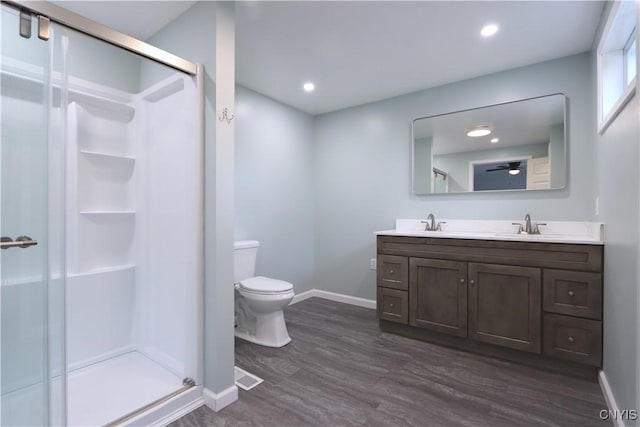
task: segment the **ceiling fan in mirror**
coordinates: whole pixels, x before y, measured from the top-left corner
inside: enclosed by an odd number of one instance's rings
[[[486,169],[486,172],[504,171],[508,171],[508,173],[512,175],[516,175],[520,173],[520,171],[525,168],[522,166],[520,161],[515,161],[517,162],[508,162],[508,164],[500,165],[494,168],[490,169]]]

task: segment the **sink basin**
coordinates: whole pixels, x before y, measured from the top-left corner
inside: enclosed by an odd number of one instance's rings
[[[511,221],[497,221],[489,220],[485,221],[471,220],[446,220],[441,231],[424,231],[424,223],[419,220],[397,219],[396,224],[396,229],[376,232],[377,235],[441,238],[447,238],[535,242],[582,244],[603,244],[604,238],[604,224],[600,223],[557,221],[546,221],[546,226],[541,230],[542,234],[518,234]]]
[[[590,241],[594,239],[589,236],[573,235],[549,234],[530,234],[508,233],[496,233],[493,235],[497,238],[502,238],[511,240],[532,241],[556,241],[560,242],[571,241]]]

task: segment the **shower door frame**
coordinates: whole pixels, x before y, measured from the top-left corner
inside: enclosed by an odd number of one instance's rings
[[[72,12],[48,2],[44,1],[2,0],[0,1],[20,9],[27,10],[35,14],[44,16],[57,23],[124,49],[147,58],[171,67],[177,70],[193,76],[198,75],[198,65],[156,47]]]
[[[0,0],[0,3],[47,18],[51,21],[146,58],[167,66],[191,76],[195,79],[197,95],[197,151],[196,155],[199,160],[195,171],[197,175],[199,185],[195,192],[199,195],[197,217],[202,229],[197,242],[196,265],[197,275],[199,279],[196,283],[195,295],[197,296],[194,308],[197,328],[195,341],[197,359],[193,368],[196,374],[194,379],[197,387],[201,389],[204,381],[204,306],[202,302],[204,298],[204,163],[205,123],[204,66],[189,61],[130,36],[48,2],[44,1]],[[133,418],[130,413],[127,421]],[[144,407],[142,412],[150,408]],[[185,405],[189,401],[183,400]]]

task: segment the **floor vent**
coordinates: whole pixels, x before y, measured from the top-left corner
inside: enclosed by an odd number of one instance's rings
[[[235,385],[245,390],[250,390],[264,381],[260,378],[236,366],[234,369]]]

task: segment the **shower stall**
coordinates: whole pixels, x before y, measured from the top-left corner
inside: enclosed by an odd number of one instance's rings
[[[203,257],[202,82],[195,64],[183,70],[173,56],[103,27],[95,26],[97,37],[68,23],[79,18],[53,6],[44,6],[64,17],[59,20],[45,12],[21,9],[16,2],[2,2],[0,78],[1,87],[0,196],[0,280],[0,341],[1,426],[9,426],[157,424],[199,402],[202,379],[202,261]]]

